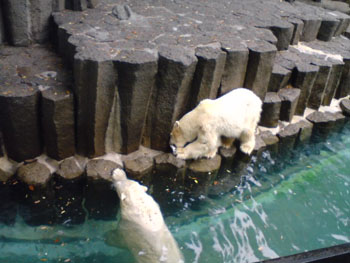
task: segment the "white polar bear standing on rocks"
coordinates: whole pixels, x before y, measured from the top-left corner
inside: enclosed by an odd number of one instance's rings
[[[120,200],[121,211],[117,229],[107,233],[106,238],[107,244],[114,246],[123,247],[129,249],[138,263],[184,263],[182,254],[176,242],[166,225],[162,216],[159,206],[150,195],[146,194],[147,187],[141,185],[135,181],[127,179],[125,172],[121,169],[116,169],[113,173],[113,182]]]
[[[197,107],[190,112],[183,116],[180,120],[175,122],[173,129],[170,135],[170,146],[173,152],[178,158],[185,159],[196,159],[202,157],[212,158],[216,154],[218,147],[222,146],[229,148],[235,139],[239,139],[241,143],[240,148],[243,153],[250,155],[255,146],[255,131],[260,118],[262,102],[252,91],[244,88],[239,88],[233,90],[219,98],[214,100],[208,99],[201,101]]]

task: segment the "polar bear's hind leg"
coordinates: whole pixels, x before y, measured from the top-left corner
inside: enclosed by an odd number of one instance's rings
[[[241,133],[240,140],[241,144],[240,147],[241,151],[246,154],[250,155],[253,150],[255,146],[255,135],[253,131],[246,129]]]

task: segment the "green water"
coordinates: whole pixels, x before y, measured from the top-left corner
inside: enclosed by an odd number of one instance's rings
[[[269,152],[264,152],[259,161],[253,159],[239,176],[225,171],[225,192],[221,195],[206,194],[194,196],[187,196],[175,191],[171,192],[172,197],[170,207],[162,206],[167,215],[166,222],[180,246],[187,262],[255,262],[265,259],[279,257],[350,242],[350,128],[348,124],[343,131],[333,135],[325,141],[306,145],[292,151],[285,159],[271,157]],[[126,251],[105,245],[103,235],[107,231],[115,226],[115,222],[89,220],[83,225],[71,227],[28,227],[18,218],[14,227],[0,225],[0,263],[15,262],[87,262],[118,262],[131,263],[130,255]]]

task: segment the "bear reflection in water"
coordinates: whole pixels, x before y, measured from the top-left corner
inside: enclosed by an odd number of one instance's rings
[[[240,139],[240,148],[242,152],[249,155],[253,150],[255,146],[255,131],[260,118],[262,102],[252,91],[243,88],[239,88],[230,92],[215,100],[207,99],[201,101],[197,107],[185,115],[178,121],[176,121],[170,135],[170,146],[173,152],[178,158],[185,159],[195,159],[203,157],[211,158],[214,157],[219,147],[221,146],[229,148],[235,139]]]
[[[121,169],[116,169],[113,173],[113,182],[120,200],[120,205],[121,209],[119,222],[116,230],[109,231],[106,236],[106,242],[110,245],[129,249],[137,263],[156,263],[160,262],[169,263],[177,263],[184,262],[182,254],[175,240],[166,225],[159,207],[152,197],[146,193],[147,187],[141,185],[135,181],[127,179],[125,172]]]

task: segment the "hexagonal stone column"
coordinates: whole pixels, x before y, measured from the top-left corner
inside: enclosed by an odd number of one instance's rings
[[[168,150],[169,136],[173,123],[185,113],[188,104],[191,91],[191,84],[197,61],[193,50],[172,46],[162,46],[159,50],[159,56],[157,82],[157,92],[153,118],[151,140],[151,145],[153,149],[162,150]]]
[[[42,121],[42,125],[46,152],[49,157],[59,160],[72,156],[75,152],[74,113],[74,107],[73,94],[68,89],[55,87],[57,88],[52,88],[42,91],[42,101],[41,105]]]
[[[343,61],[339,61],[333,63],[331,72],[330,73],[326,88],[325,87],[324,94],[322,104],[323,105],[330,105],[331,102],[334,97],[339,84],[341,79],[342,72],[344,65]]]
[[[278,121],[280,116],[281,102],[281,100],[277,93],[273,92],[267,92],[263,103],[261,117],[259,124],[259,125],[267,127],[275,127],[278,125]]]
[[[257,41],[249,45],[249,58],[245,80],[244,87],[245,87],[251,90],[259,97],[263,100],[267,91],[268,86],[273,66],[276,53],[276,47],[266,42],[262,41]]]
[[[295,69],[296,73],[296,77],[293,81],[293,86],[296,88],[300,89],[300,95],[296,109],[295,114],[298,115],[303,115],[309,99],[311,92],[313,86],[319,69],[319,67],[308,64],[301,63],[303,64],[297,64]]]
[[[224,94],[236,88],[242,87],[244,84],[245,77],[247,69],[248,62],[249,56],[249,51],[245,44],[244,46],[239,40],[234,40],[230,41],[222,41],[222,48],[227,54],[224,72],[222,76],[220,91],[220,95]]]
[[[292,88],[284,88],[279,91],[278,94],[281,99],[281,101],[280,120],[290,122],[294,116],[300,95],[300,89]]]
[[[41,154],[42,148],[39,126],[39,90],[36,88],[18,84],[11,84],[11,86],[0,86],[0,119],[2,126],[1,127],[4,139],[4,144],[9,158],[10,158],[19,162],[27,159],[31,159]]]
[[[105,154],[105,145],[106,133],[110,114],[113,102],[113,98],[115,93],[116,81],[116,73],[112,62],[110,61],[86,60],[82,58],[76,58],[74,64],[74,71],[75,83],[74,92],[77,106],[76,115],[77,127],[76,131],[77,145],[77,152],[85,156],[97,156]]]
[[[155,85],[156,76],[158,67],[157,62],[158,57],[156,53],[140,52],[135,51],[131,52],[126,51],[121,53],[115,63],[118,73],[118,80],[117,84],[118,94],[118,101],[116,106],[119,107],[120,116],[116,116],[117,120],[120,119],[120,123],[116,122],[116,130],[120,129],[121,138],[114,136],[114,140],[119,140],[120,149],[115,149],[117,152],[128,153],[135,151],[139,148],[141,141],[143,129],[146,121],[146,116],[149,106],[151,94]]]
[[[226,59],[226,53],[221,50],[220,46],[203,46],[196,48],[195,54],[198,60],[192,86],[193,89],[191,98],[190,107],[192,109],[197,106],[200,101],[204,99],[209,98],[213,99],[217,97],[219,88],[220,86],[221,78],[224,72],[225,63]]]

